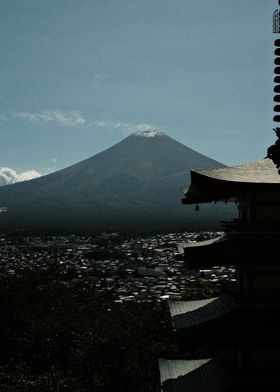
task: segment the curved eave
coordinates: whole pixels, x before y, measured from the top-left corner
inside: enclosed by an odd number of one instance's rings
[[[161,392],[203,391],[223,391],[227,390],[230,384],[230,377],[227,370],[222,362],[218,358],[214,357],[214,358],[186,360],[182,359],[159,359],[159,365],[161,384]]]
[[[231,201],[236,202],[241,192],[247,189],[267,189],[278,191],[280,191],[280,176],[276,177],[275,178],[274,167],[270,167],[273,174],[267,177],[265,182],[264,174],[260,175],[255,166],[249,164],[234,168],[203,170],[191,170],[191,185],[185,194],[185,198],[181,199],[183,204],[191,204],[206,203],[220,201]],[[236,173],[232,174],[232,172],[237,171],[237,168],[242,168],[243,166],[249,170],[249,176],[244,175],[244,169],[241,176],[236,175]],[[267,169],[267,162],[266,164],[266,173],[269,173],[270,165]],[[265,166],[261,160],[259,166]],[[255,169],[250,171],[251,166]]]
[[[280,236],[276,233],[262,233],[230,234],[217,238],[211,241],[204,241],[189,245],[184,248],[184,252],[185,266],[189,269],[197,269],[214,266],[215,265],[239,265],[243,263],[249,264],[264,263],[264,262],[272,264],[279,265],[279,260],[274,255],[278,253]]]
[[[174,327],[176,331],[186,328],[195,326],[200,324],[204,324],[211,320],[216,319],[230,312],[235,308],[235,304],[231,300],[224,296],[219,297],[211,298],[205,300],[189,301],[171,301],[168,303]]]
[[[190,204],[207,203],[215,201],[236,201],[239,192],[240,183],[236,183],[223,180],[216,179],[195,171],[191,171],[191,184],[186,193],[185,194],[185,198],[181,199],[183,204]]]

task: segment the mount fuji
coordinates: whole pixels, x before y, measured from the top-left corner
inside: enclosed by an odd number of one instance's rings
[[[223,205],[204,205],[198,213],[193,207],[180,204],[184,189],[190,184],[190,169],[199,168],[218,168],[224,165],[193,150],[178,142],[160,131],[154,130],[132,134],[117,144],[100,153],[64,169],[35,179],[0,187],[0,207],[4,209],[5,213],[0,214],[0,230],[63,232],[108,232],[112,231],[127,232],[149,232],[219,228],[219,221],[233,218],[233,209]]]

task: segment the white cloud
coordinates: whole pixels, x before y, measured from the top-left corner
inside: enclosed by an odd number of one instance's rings
[[[25,171],[21,173],[18,173],[14,170],[10,168],[2,167],[0,167],[0,186],[11,184],[36,178],[41,176],[41,173],[33,169]]]
[[[121,121],[100,120],[87,118],[79,111],[73,111],[67,112],[56,110],[52,111],[48,110],[40,112],[16,112],[9,115],[10,118],[15,117],[20,118],[24,120],[30,121],[53,122],[58,123],[62,125],[71,127],[76,126],[87,124],[93,127],[118,130],[124,135],[128,135],[132,133],[146,132],[149,131],[158,130],[161,128],[154,124],[144,123],[133,123]],[[3,120],[8,118],[3,115]]]
[[[114,129],[120,130],[122,133],[127,134],[135,133],[139,132],[148,131],[153,131],[154,129],[158,129],[158,127],[154,125],[146,123],[132,124],[134,123],[118,122],[106,121],[100,120],[102,121],[94,120],[91,125],[96,127]]]
[[[26,120],[35,121],[52,122],[56,122],[65,126],[72,126],[81,125],[85,124],[86,120],[81,113],[77,111],[66,112],[55,110],[57,111],[47,111],[34,113],[28,112],[21,112],[13,113],[14,116]]]

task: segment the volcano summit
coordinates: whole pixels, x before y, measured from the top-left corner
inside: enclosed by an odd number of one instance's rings
[[[28,181],[0,187],[0,205],[8,210],[0,216],[0,230],[81,232],[119,231],[132,232],[150,232],[155,231],[195,229],[201,220],[206,228],[226,218],[224,206],[211,206],[211,214],[208,206],[203,207],[200,217],[191,207],[181,205],[183,190],[190,182],[189,170],[195,168],[218,168],[224,165],[197,152],[176,141],[160,131],[155,130],[136,133],[129,136],[117,144],[96,155],[57,172]]]

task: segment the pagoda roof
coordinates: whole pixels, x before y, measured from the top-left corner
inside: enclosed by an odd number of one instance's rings
[[[225,181],[229,181],[245,183],[261,183],[280,184],[280,177],[276,168],[271,159],[264,159],[262,160],[258,160],[254,162],[231,167],[210,169],[202,169],[194,170],[196,173],[212,178]]]
[[[224,296],[201,300],[187,301],[170,301],[169,304],[170,313],[172,318],[173,324],[176,330],[190,327],[195,325],[202,324],[210,320],[215,319],[228,313],[235,308],[235,304],[231,300]]]
[[[201,391],[199,392],[206,391],[210,392],[213,391],[224,391],[229,385],[229,377],[227,371],[218,358],[197,359],[189,360],[163,359],[159,358],[159,364],[161,383],[162,392],[168,392]]]
[[[280,233],[264,232],[246,232],[242,233],[232,232],[210,240],[204,241],[199,241],[195,243],[187,244],[184,249],[184,257],[186,265],[188,269],[197,269],[211,266],[226,265],[255,264],[257,263],[262,264],[279,265],[279,260],[275,256],[279,251]]]
[[[270,159],[263,159],[252,163],[248,163],[232,167],[209,169],[201,169],[191,170],[191,183],[190,187],[185,194],[185,199],[183,199],[183,204],[201,203],[215,201],[236,201],[236,198],[242,189],[250,187],[267,187],[280,190],[280,176],[276,167]]]

